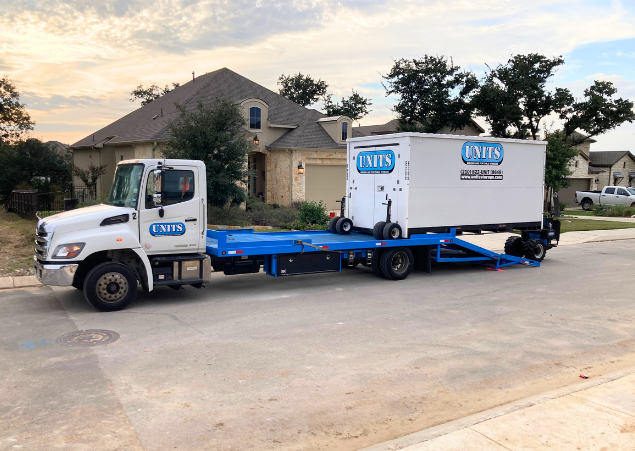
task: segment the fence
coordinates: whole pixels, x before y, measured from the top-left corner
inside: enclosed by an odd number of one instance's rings
[[[37,215],[41,217],[49,216],[64,211],[75,209],[82,203],[93,202],[97,200],[97,195],[95,187],[79,186],[71,186],[66,189],[54,191],[46,193],[40,193],[36,190],[14,190],[11,194],[5,206],[5,210],[14,212],[26,217],[34,217]]]

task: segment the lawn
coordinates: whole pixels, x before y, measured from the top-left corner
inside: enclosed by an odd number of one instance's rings
[[[562,212],[565,216],[573,215],[571,216],[594,216],[593,211],[575,210],[566,210]]]
[[[0,276],[6,276],[27,275],[32,274],[32,264],[34,239],[36,224],[36,220],[26,220],[14,213],[7,213],[0,210],[0,244],[3,250],[0,254]]]
[[[635,223],[612,221],[608,221],[589,219],[573,219],[561,218],[561,233],[576,231],[605,230],[635,228]]]

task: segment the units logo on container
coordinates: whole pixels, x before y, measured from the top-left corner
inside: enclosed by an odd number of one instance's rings
[[[380,174],[391,173],[395,167],[395,155],[393,151],[389,150],[375,150],[373,151],[363,151],[359,153],[356,159],[356,163],[357,169],[360,174]]]
[[[462,149],[462,159],[465,164],[474,165],[501,165],[504,155],[503,145],[496,143],[474,142],[464,142]]]
[[[185,234],[186,228],[183,223],[155,223],[150,225],[150,234],[154,236],[177,236]]]

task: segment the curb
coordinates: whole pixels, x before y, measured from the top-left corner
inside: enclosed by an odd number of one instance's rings
[[[19,288],[38,287],[43,285],[39,282],[35,276],[19,276],[15,277],[0,277],[0,290]]]
[[[550,400],[556,399],[629,376],[635,373],[635,366],[630,368],[605,375],[593,380],[589,380],[522,399],[461,418],[388,441],[357,450],[360,451],[396,451],[428,441],[475,425],[513,412],[537,405]]]

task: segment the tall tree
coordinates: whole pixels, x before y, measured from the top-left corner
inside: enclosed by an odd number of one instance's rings
[[[34,124],[26,110],[26,106],[20,102],[20,95],[14,83],[6,76],[0,78],[0,140],[12,142],[18,140],[33,129]]]
[[[305,107],[309,106],[317,102],[326,95],[326,91],[328,87],[327,83],[319,79],[315,80],[309,75],[305,75],[299,73],[295,75],[288,75],[282,74],[279,78],[277,84],[282,85],[279,90],[279,94]]]
[[[199,102],[193,111],[189,111],[182,105],[177,105],[181,117],[169,126],[170,137],[163,153],[166,158],[202,160],[206,163],[207,179],[208,204],[218,206],[225,206],[229,204],[239,204],[245,200],[246,192],[239,184],[247,181],[247,156],[253,145],[245,137],[243,131],[246,121],[239,106],[225,97],[217,97],[209,106]]]
[[[327,116],[337,116],[341,115],[349,117],[354,121],[358,121],[367,115],[371,111],[367,108],[372,105],[369,99],[362,96],[357,92],[353,91],[349,97],[342,97],[341,104],[338,102],[333,103],[331,99],[332,95],[329,94],[324,97],[324,108]]]
[[[545,130],[544,139],[547,143],[547,147],[545,171],[545,184],[550,190],[550,196],[552,191],[558,191],[569,186],[570,182],[569,176],[571,175],[570,162],[580,152],[575,148],[576,142],[566,138],[566,133],[562,130],[549,131]]]
[[[162,89],[155,84],[153,84],[147,88],[144,88],[142,84],[138,85],[130,94],[131,96],[130,101],[133,102],[137,100],[137,99],[141,99],[141,105],[144,106],[149,103],[164,95],[180,86],[180,83],[172,83],[172,89],[167,85]]]
[[[477,91],[479,84],[477,77],[471,72],[454,65],[452,60],[442,56],[424,55],[424,58],[411,60],[401,59],[396,61],[388,74],[383,77],[388,86],[384,85],[388,96],[393,94],[398,97],[394,110],[398,117],[401,130],[435,133],[445,127],[455,130],[463,128],[471,122],[473,110],[472,97]]]
[[[81,168],[73,165],[73,174],[81,180],[85,185],[87,187],[93,190],[96,190],[97,182],[101,177],[106,174],[107,170],[107,165],[95,165],[91,162],[86,169]]]
[[[516,55],[511,57],[506,64],[501,64],[490,70],[483,81],[479,91],[474,100],[474,104],[479,114],[484,117],[491,127],[492,136],[508,138],[525,139],[530,137],[534,140],[538,139],[542,127],[541,120],[553,113],[560,113],[573,102],[573,97],[568,89],[558,88],[550,92],[546,86],[558,67],[564,64],[564,60],[561,56],[549,58],[543,55],[533,53],[526,55]]]
[[[17,185],[23,185],[46,192],[56,187],[65,187],[71,180],[71,162],[72,156],[69,152],[61,153],[34,138],[12,142],[5,142],[0,145],[0,198],[5,201]]]
[[[560,119],[564,121],[564,129],[565,137],[570,140],[577,139],[579,143],[589,138],[602,134],[615,128],[626,121],[632,123],[635,119],[634,105],[632,101],[621,98],[614,98],[618,91],[611,82],[595,80],[593,85],[585,90],[583,98],[572,102],[560,111]],[[579,131],[579,136],[574,135],[575,131]]]

